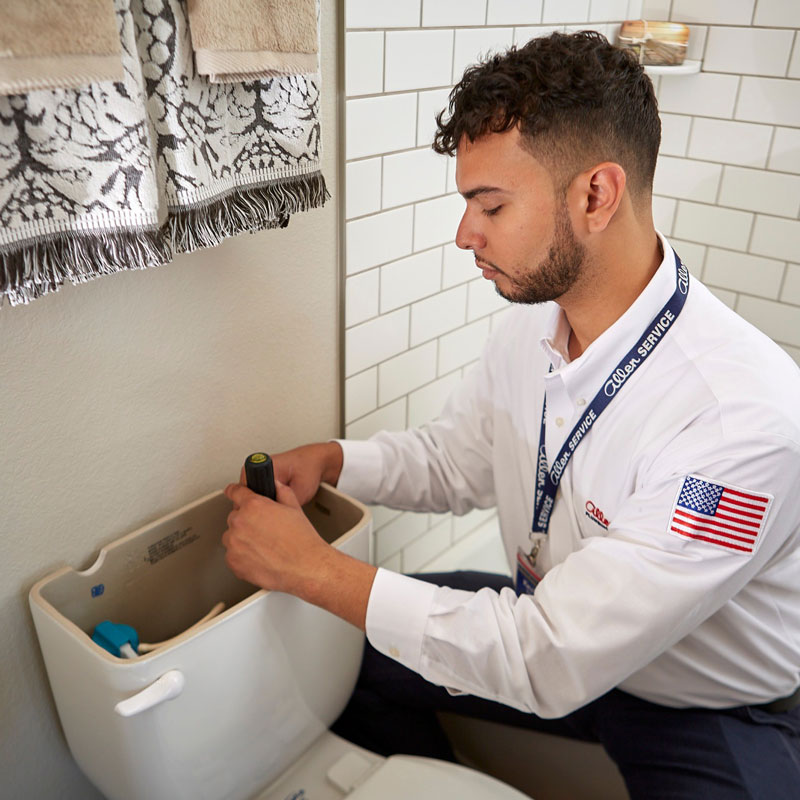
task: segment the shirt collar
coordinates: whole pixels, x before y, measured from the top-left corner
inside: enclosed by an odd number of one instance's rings
[[[575,361],[569,361],[568,344],[571,329],[562,308],[554,303],[553,312],[540,344],[553,366],[552,375],[560,375],[573,397],[590,395],[590,389],[606,379],[610,373],[632,346],[656,314],[673,294],[676,288],[676,276],[673,250],[663,235],[657,231],[664,257],[658,269],[645,288],[634,302],[616,322],[599,336]]]

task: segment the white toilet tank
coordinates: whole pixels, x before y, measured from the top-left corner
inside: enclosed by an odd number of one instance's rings
[[[355,685],[364,643],[364,634],[328,613],[282,593],[266,592],[236,578],[225,565],[221,537],[231,505],[222,493],[213,493],[102,548],[95,565],[81,572],[67,567],[43,579],[30,590],[30,604],[58,712],[70,750],[84,773],[109,800],[242,800],[253,796],[288,766],[338,717]],[[324,484],[304,510],[322,537],[346,553],[367,561],[371,520],[368,508]],[[141,641],[159,642],[181,634],[169,644],[134,659],[116,658],[89,638],[97,624],[106,619],[134,626]],[[143,700],[144,709],[129,716],[131,704],[117,706],[163,679]],[[225,610],[218,616],[187,632],[217,601],[225,601]]]

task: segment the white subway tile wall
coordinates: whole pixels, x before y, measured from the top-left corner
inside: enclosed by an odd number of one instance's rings
[[[486,6],[486,0],[436,0],[436,2],[423,2],[422,25],[450,28],[457,26],[483,26],[485,22]]]
[[[415,207],[414,222],[414,248],[417,250],[452,241],[464,210],[465,204],[461,197],[455,192],[435,199],[417,203]]]
[[[377,316],[379,309],[379,271],[371,270],[346,278],[345,321],[347,327],[351,327]]]
[[[348,100],[346,107],[346,156],[347,160],[411,148],[415,146],[416,134],[416,92],[406,94],[373,96],[361,99]]]
[[[614,38],[623,19],[647,18],[685,22],[691,29],[688,57],[703,62],[699,75],[654,77],[662,118],[662,144],[654,189],[654,217],[660,229],[669,236],[694,275],[703,279],[716,295],[782,345],[794,359],[800,361],[800,33],[800,0],[392,0],[345,0],[346,184],[345,435],[363,439],[381,429],[403,429],[435,417],[452,388],[474,364],[490,330],[495,330],[508,305],[478,273],[470,253],[458,249],[453,242],[464,204],[456,190],[453,160],[431,153],[436,114],[447,105],[449,91],[467,66],[487,54],[556,30],[594,29]],[[476,552],[486,564],[489,547],[499,565],[506,559],[497,546],[495,510],[474,511],[464,517],[395,511],[375,506],[375,562],[393,570],[413,571],[462,565]]]
[[[346,166],[346,218],[351,219],[381,210],[381,184],[382,158],[373,158],[349,162]]]
[[[768,163],[769,170],[783,171],[800,174],[800,128],[794,128],[776,127]]]
[[[404,351],[408,348],[409,308],[405,307],[387,314],[382,315],[370,321],[347,329],[345,338],[346,360],[346,373],[348,377]]]
[[[345,71],[347,96],[374,94],[382,93],[383,87],[384,33],[377,31],[347,33],[345,39],[345,52],[346,64]]]
[[[793,79],[783,79],[742,76],[735,117],[737,119],[752,121],[760,121],[768,118],[776,124],[800,127],[800,81]]]
[[[380,309],[382,313],[435,294],[439,291],[441,283],[441,271],[442,253],[441,248],[434,248],[381,267]]]
[[[787,66],[794,39],[794,31],[790,29],[764,29],[745,27],[733,27],[713,26],[710,30],[705,50],[704,67],[707,71],[783,77],[786,73]]]
[[[437,380],[409,394],[408,423],[410,427],[417,427],[438,416],[449,395],[461,381],[460,373],[453,373]]]
[[[381,3],[374,0],[345,0],[345,24],[347,29],[370,28],[380,29],[418,27],[420,20],[420,11],[423,0],[394,0],[390,3]]]
[[[662,130],[661,135],[661,155],[685,156],[686,153],[692,121],[690,117],[665,113],[661,113]]]
[[[541,19],[543,0],[488,0],[486,25],[527,25],[539,23]]]
[[[446,107],[448,102],[449,88],[443,88],[429,91],[419,92],[418,99],[417,146],[425,148],[425,152],[434,152],[430,149],[436,129],[435,116]]]
[[[737,76],[702,72],[696,75],[682,76],[663,76],[660,81],[659,106],[661,111],[722,118],[731,118],[734,111],[740,80]]]
[[[691,158],[702,159],[722,163],[758,167],[765,167],[775,129],[770,125],[729,121],[720,119],[662,114],[662,117],[679,118],[685,120],[691,127],[687,155]],[[668,153],[664,146],[662,132],[662,153]],[[671,151],[669,155],[680,155]]]
[[[789,67],[787,77],[792,78],[800,78],[800,48],[796,47],[797,41],[797,36],[795,39],[795,45]]]
[[[779,27],[800,28],[800,5],[794,0],[759,0],[753,21],[753,25]]]
[[[543,23],[569,23],[584,22],[589,20],[590,0],[545,0],[544,4],[542,20]]]
[[[383,163],[383,193],[382,200],[384,208],[406,204],[445,193],[447,178],[447,159],[429,148],[393,154],[385,157]]]
[[[453,330],[465,324],[466,320],[465,308],[467,295],[467,286],[458,286],[416,303],[411,306],[411,328],[410,345],[414,346]]]
[[[696,22],[704,23],[732,25],[750,25],[756,0],[672,0],[670,20],[687,23]],[[645,0],[643,9],[643,13],[646,19],[650,3]],[[659,2],[653,4],[660,8],[664,4]]]
[[[413,238],[413,207],[403,207],[398,209],[360,218],[346,223],[347,259],[347,274],[355,273],[411,253]]]
[[[661,155],[657,163],[654,181],[654,192],[661,196],[681,198],[713,203],[717,195],[723,169],[721,165],[710,162],[692,160]]]
[[[386,91],[403,91],[411,89],[431,88],[448,84],[452,69],[453,45],[453,30],[424,30],[422,31],[398,31],[386,33],[386,50],[384,83]]]
[[[372,412],[377,408],[378,400],[377,382],[378,378],[378,367],[373,367],[362,372],[347,381],[345,385],[345,406],[347,415],[345,421],[349,423]]]
[[[435,380],[437,373],[437,342],[433,340],[421,346],[410,349],[395,357],[385,361],[378,367],[378,402],[382,405],[395,400],[422,386]]]

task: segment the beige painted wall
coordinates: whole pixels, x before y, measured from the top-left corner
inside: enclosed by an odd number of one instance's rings
[[[335,0],[322,0],[322,74],[323,169],[332,197],[324,208],[293,217],[287,229],[237,237],[216,248],[189,254],[159,269],[108,276],[80,287],[67,287],[28,306],[0,309],[0,718],[0,797],[90,800],[99,796],[72,761],[61,732],[26,600],[31,584],[63,564],[85,568],[104,544],[237,478],[242,460],[255,449],[278,449],[339,434],[337,154],[336,98],[337,82]]]

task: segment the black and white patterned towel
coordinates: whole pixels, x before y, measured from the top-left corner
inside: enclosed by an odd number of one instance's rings
[[[66,280],[79,283],[124,269],[141,269],[167,263],[175,254],[217,244],[228,235],[286,225],[290,214],[324,204],[328,196],[320,166],[319,75],[293,75],[239,84],[211,84],[195,72],[184,0],[114,0],[123,45],[124,83],[101,82],[82,89],[50,90],[0,97],[0,305],[6,296],[13,306],[57,290]]]

